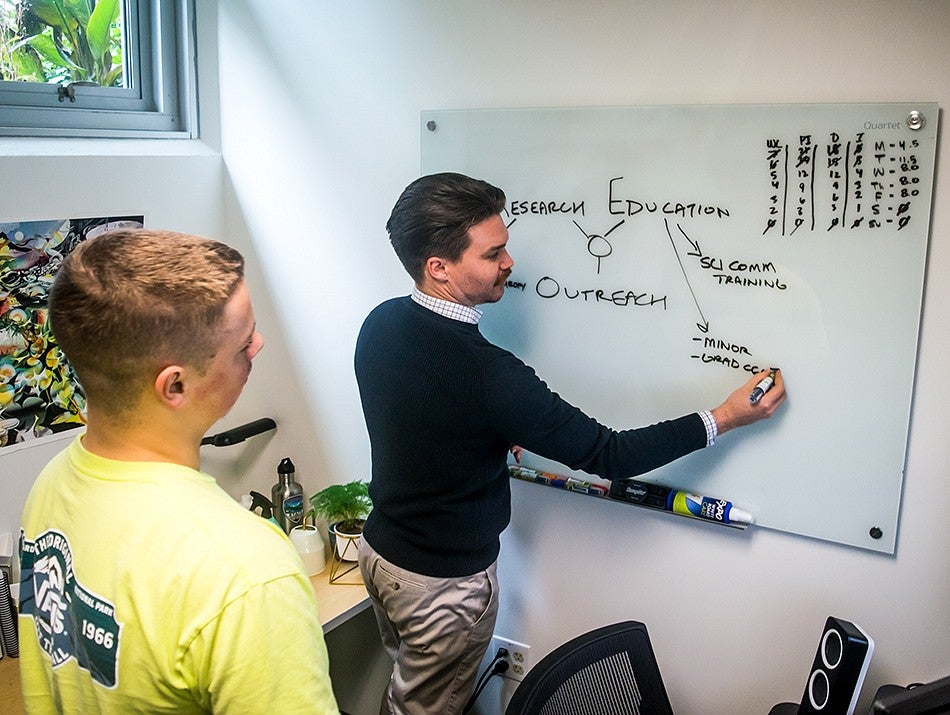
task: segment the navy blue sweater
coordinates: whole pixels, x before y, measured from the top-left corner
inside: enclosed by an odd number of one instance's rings
[[[487,341],[475,325],[445,318],[403,296],[383,303],[367,316],[356,344],[355,369],[372,451],[371,495],[374,507],[363,532],[366,539],[384,558],[410,571],[436,577],[464,577],[490,566],[499,553],[499,536],[510,521],[510,494],[506,455],[513,444],[580,470],[610,479],[640,475],[707,445],[706,431],[700,415],[693,414],[639,429],[618,432],[600,424],[552,392],[530,367],[507,351]]]

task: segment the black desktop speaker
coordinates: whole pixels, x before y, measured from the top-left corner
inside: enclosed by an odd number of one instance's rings
[[[874,647],[873,639],[858,626],[845,620],[829,617],[825,624],[799,709],[799,715],[853,715]]]

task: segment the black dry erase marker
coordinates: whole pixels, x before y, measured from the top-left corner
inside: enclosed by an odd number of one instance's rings
[[[613,498],[659,509],[666,510],[668,501],[673,489],[662,485],[630,479],[620,479],[612,481],[608,495]]]
[[[749,403],[756,404],[774,384],[776,369],[771,369],[768,376],[761,380],[752,391],[749,397]]]

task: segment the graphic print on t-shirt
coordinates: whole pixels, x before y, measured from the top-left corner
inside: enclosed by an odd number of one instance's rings
[[[32,617],[40,647],[50,658],[54,669],[75,657],[79,667],[89,672],[94,681],[108,688],[115,688],[117,684],[117,657],[122,626],[116,621],[114,605],[83,587],[76,578],[73,568],[73,558],[68,538],[58,530],[48,530],[29,542],[21,535],[22,546],[20,588],[20,614]]]

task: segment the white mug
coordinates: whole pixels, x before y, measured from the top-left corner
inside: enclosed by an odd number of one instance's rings
[[[306,575],[312,576],[323,571],[326,566],[326,559],[324,543],[316,526],[310,525],[300,525],[291,529],[289,537],[303,563]]]

